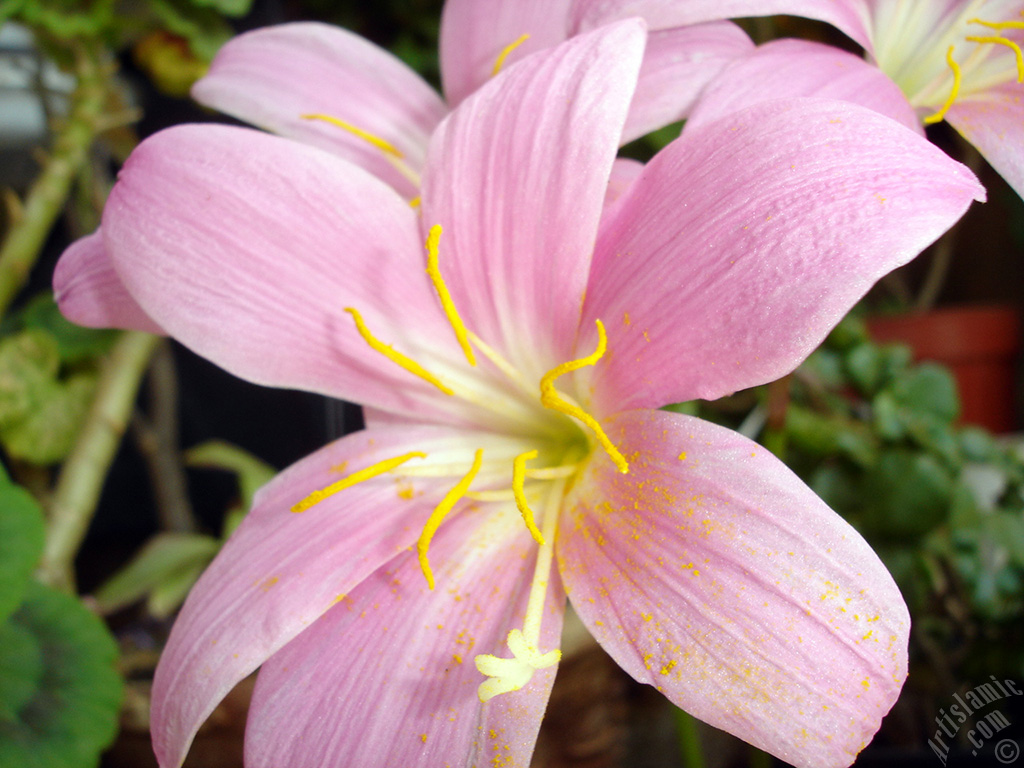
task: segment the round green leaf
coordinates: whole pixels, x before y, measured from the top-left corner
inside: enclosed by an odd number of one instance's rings
[[[40,557],[44,545],[45,527],[41,510],[33,497],[24,489],[10,482],[5,475],[0,478],[0,561],[3,565],[0,569],[0,622],[4,622],[21,602],[33,571]]]
[[[11,697],[0,705],[0,766],[32,766],[36,768],[87,768],[98,763],[100,753],[116,735],[123,684],[115,668],[118,650],[104,623],[73,597],[31,582],[24,603],[9,619],[8,637],[18,637],[11,645],[0,643],[0,670],[19,664],[32,665],[37,654],[43,670],[34,679],[30,667],[20,673],[17,682],[0,687],[0,695]],[[27,649],[34,644],[35,653]]]

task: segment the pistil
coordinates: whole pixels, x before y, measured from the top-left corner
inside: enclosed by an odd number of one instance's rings
[[[488,678],[478,687],[478,697],[483,703],[500,694],[519,690],[527,684],[535,671],[553,666],[561,659],[561,651],[557,648],[542,654],[539,649],[543,615],[550,578],[560,509],[569,479],[564,477],[551,481],[544,504],[543,529],[541,534],[544,542],[539,548],[522,629],[511,629],[505,642],[513,658],[503,658],[488,654],[477,655],[474,660],[477,669]],[[576,456],[565,458],[565,466],[575,466]]]

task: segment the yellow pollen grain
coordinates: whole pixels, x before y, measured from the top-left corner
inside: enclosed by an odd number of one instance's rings
[[[526,471],[526,462],[538,456],[538,450],[531,450],[515,457],[513,464],[512,488],[516,504],[531,535],[539,546],[544,546],[544,537],[536,526],[533,513],[529,506],[525,495],[524,486]]]
[[[543,376],[540,384],[541,402],[545,407],[575,418],[591,429],[598,441],[618,468],[619,472],[624,474],[629,472],[628,462],[608,437],[598,422],[581,408],[564,400],[557,392],[554,385],[555,380],[565,374],[587,366],[592,366],[603,357],[607,348],[607,336],[602,322],[598,319],[595,321],[599,336],[597,349],[590,355],[563,363],[550,370]]]
[[[483,449],[477,449],[470,471],[445,496],[431,514],[417,542],[417,553],[421,569],[427,581],[429,589],[433,590],[436,585],[428,557],[429,545],[436,531],[445,517],[466,492],[481,467],[483,454]]]
[[[322,489],[315,491],[290,508],[292,513],[302,513],[327,498],[359,483],[381,475],[414,458],[427,458],[426,453],[415,451],[381,461],[349,475]]]
[[[436,290],[447,318],[452,327],[458,342],[471,366],[476,366],[476,359],[468,337],[468,332],[455,306],[439,268],[439,242],[443,230],[439,223],[431,227],[425,246],[428,253],[427,272]]]
[[[961,84],[962,76],[961,70],[958,64],[953,58],[954,46],[950,46],[947,51],[946,58],[947,63],[953,74],[954,79],[950,94],[941,108],[935,113],[922,119],[925,125],[941,122],[954,102],[959,92]]]
[[[340,128],[371,144],[385,153],[399,159],[404,157],[402,152],[389,142],[384,139],[343,120],[329,115],[318,113],[302,114],[301,119],[323,121]]]
[[[503,48],[497,57],[491,72],[492,77],[498,74],[501,70],[507,57],[517,48],[525,42],[531,36],[527,33],[524,33],[511,43]]]
[[[427,733],[422,733],[421,732],[420,737],[421,742],[425,744],[427,741]]]
[[[418,209],[421,206],[422,200],[420,196],[416,196],[409,201],[409,206],[414,209]]]
[[[393,349],[393,347],[382,342],[373,336],[367,327],[360,313],[354,308],[348,307],[343,310],[353,317],[359,334],[370,347],[404,369],[431,384],[447,395],[454,395],[453,391],[437,378],[412,359]]]

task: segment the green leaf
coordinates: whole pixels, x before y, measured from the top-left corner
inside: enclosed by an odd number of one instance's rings
[[[100,753],[116,735],[123,684],[115,668],[118,650],[104,623],[73,597],[31,582],[23,605],[9,618],[5,636],[10,643],[0,643],[0,668],[20,671],[0,688],[0,693],[7,698],[0,707],[0,766],[31,766],[35,768],[86,768],[97,765]]]
[[[60,461],[70,452],[89,407],[95,390],[96,382],[95,375],[83,373],[73,377],[63,384],[51,381],[41,383],[34,394],[37,401],[35,408],[20,419],[4,425],[0,430],[0,440],[11,456],[33,463],[43,465]]]
[[[947,369],[937,364],[925,362],[918,365],[905,375],[898,378],[893,382],[889,389],[897,402],[916,412],[928,413],[947,423],[954,421],[958,414],[960,407],[955,380]]]
[[[152,589],[147,601],[147,610],[154,617],[158,619],[168,618],[184,601],[192,587],[208,565],[208,559],[173,574]]]
[[[37,329],[29,329],[12,335],[0,340],[0,426],[23,418],[38,407],[44,388],[55,380],[60,364],[57,342],[49,332]]]
[[[953,486],[953,478],[933,456],[902,449],[894,449],[883,453],[876,467],[866,476],[863,489],[867,506],[863,522],[866,528],[877,535],[889,538],[908,538],[922,535],[944,522],[950,509]]]
[[[189,4],[186,0],[150,0],[149,6],[164,29],[187,40],[193,52],[196,56],[205,61],[210,61],[221,47],[232,35],[232,30],[225,20],[216,12],[209,8],[199,8]]]
[[[200,573],[219,550],[221,541],[203,534],[169,532],[158,534],[151,538],[128,564],[101,586],[94,596],[101,613],[108,613],[129,605],[155,590],[159,591],[168,582],[177,583],[180,570],[191,572],[197,568]]]
[[[74,365],[97,357],[108,352],[117,337],[118,331],[110,329],[93,329],[75,325],[64,318],[56,304],[51,293],[47,292],[34,297],[19,313],[17,320],[24,328],[37,329],[48,332],[56,342],[60,361],[65,364]]]
[[[93,38],[101,36],[112,27],[114,0],[30,0],[21,4],[15,16],[27,25],[37,30],[43,30],[50,35],[63,39],[80,38]]]
[[[854,346],[846,356],[845,363],[847,372],[852,382],[863,395],[870,396],[880,386],[882,377],[882,356],[878,347],[869,343],[862,343]]]
[[[22,601],[32,573],[42,553],[45,533],[43,514],[34,498],[24,489],[11,482],[0,469],[0,572],[0,622],[4,622]]]
[[[245,450],[226,442],[213,440],[203,443],[192,448],[185,452],[185,463],[190,466],[225,470],[236,474],[242,499],[241,505],[247,510],[251,507],[254,496],[257,490],[271,480],[278,473],[273,467]]]
[[[252,0],[191,0],[192,4],[198,7],[209,8],[221,14],[232,17],[239,17],[245,15],[250,9],[252,4]]]

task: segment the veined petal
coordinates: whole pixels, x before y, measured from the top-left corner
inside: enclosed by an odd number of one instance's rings
[[[207,75],[194,85],[192,93],[198,102],[272,132],[320,147],[341,156],[380,177],[409,198],[420,194],[414,184],[399,172],[380,149],[351,132],[320,120],[303,119],[303,115],[326,114],[383,139],[403,154],[403,162],[418,172],[424,160],[429,136],[448,110],[438,94],[414,71],[390,53],[344,29],[319,23],[301,22],[258,29],[233,38],[218,52]]]
[[[798,15],[831,23],[861,45],[869,47],[867,0],[684,0],[591,0],[578,3],[574,20],[579,29],[587,29],[617,19],[640,16],[655,30],[731,18],[765,16],[779,14]]]
[[[173,628],[156,673],[153,692],[152,727],[154,746],[161,766],[179,766],[199,725],[232,687],[321,616],[372,573],[414,543],[433,508],[452,485],[451,478],[398,479],[387,473],[328,496],[299,514],[290,509],[314,492],[377,462],[418,450],[428,455],[426,459],[410,459],[409,466],[464,462],[468,468],[475,448],[480,447],[483,436],[439,428],[404,425],[357,432],[323,448],[284,471],[258,493],[252,509],[191,592]],[[501,451],[492,439],[486,444]]]
[[[567,501],[558,551],[559,565],[572,604],[601,645],[637,680],[651,684],[686,711],[794,765],[827,768],[847,766],[871,738],[896,699],[906,675],[909,615],[895,583],[866,542],[766,449],[729,430],[675,413],[636,411],[615,416],[606,424],[610,435],[630,459],[630,473],[623,476],[605,456],[597,454]]]
[[[499,512],[492,506],[453,517],[439,531],[431,545],[431,560],[437,564],[437,589],[428,590],[414,554],[405,552],[373,574],[263,666],[257,682],[246,737],[246,765],[250,768],[351,765],[369,768],[398,766],[527,765],[555,675],[555,666],[537,671],[523,689],[480,703],[476,689],[485,678],[473,665],[476,654],[509,655],[505,642],[509,629],[522,626],[536,549],[513,504]],[[554,573],[542,625],[542,648],[557,648],[565,603],[559,580]]]
[[[984,94],[956,102],[946,115],[946,120],[952,125],[970,142],[975,145],[984,157],[1020,196],[1024,199],[1024,87],[1017,83],[1012,82],[988,90]]]
[[[700,100],[687,121],[687,131],[753,104],[773,99],[806,96],[813,96],[852,102],[886,115],[923,135],[920,121],[898,85],[875,66],[852,54],[835,47],[808,41],[782,38],[760,46],[725,68],[700,95]]]
[[[753,49],[753,43],[739,27],[729,22],[719,22],[650,32],[636,91],[621,142],[626,143],[668,124],[686,118],[705,85],[717,75],[725,65]]]
[[[575,38],[516,63],[464,101],[440,127],[432,139],[424,181],[422,220],[424,228],[442,224],[441,261],[453,299],[468,327],[528,376],[539,375],[571,354],[598,223],[613,162],[640,65],[644,40],[643,24],[636,20],[614,25]]]
[[[592,370],[597,412],[602,413],[698,398],[713,399],[791,372],[879,277],[914,257],[958,219],[973,199],[984,199],[984,191],[971,172],[920,137],[886,117],[852,104],[813,99],[794,99],[763,103],[687,133],[656,156],[626,194],[614,218],[603,226],[595,254],[584,314],[582,348],[587,347],[595,317],[607,327],[609,354]]]
[[[439,37],[441,74],[444,91],[449,104],[454,107],[491,78],[500,56],[502,69],[529,54],[561,43],[571,34],[568,25],[571,0],[448,0],[443,7]],[[521,40],[523,34],[530,37]]]
[[[147,315],[128,292],[114,268],[104,245],[102,231],[97,231],[74,242],[64,251],[55,269],[53,283],[55,299],[63,315],[76,324],[94,328],[117,328],[163,334],[163,330]]]
[[[465,367],[425,270],[426,255],[413,210],[389,187],[359,167],[312,147],[248,129],[206,125],[173,127],[146,140],[128,159],[103,214],[103,234],[107,252],[131,295],[154,321],[185,345],[233,373],[256,383],[309,390],[398,411],[411,411],[417,402],[435,403],[440,412],[465,406],[370,348],[344,309],[354,307],[377,337],[440,374],[446,356]]]

